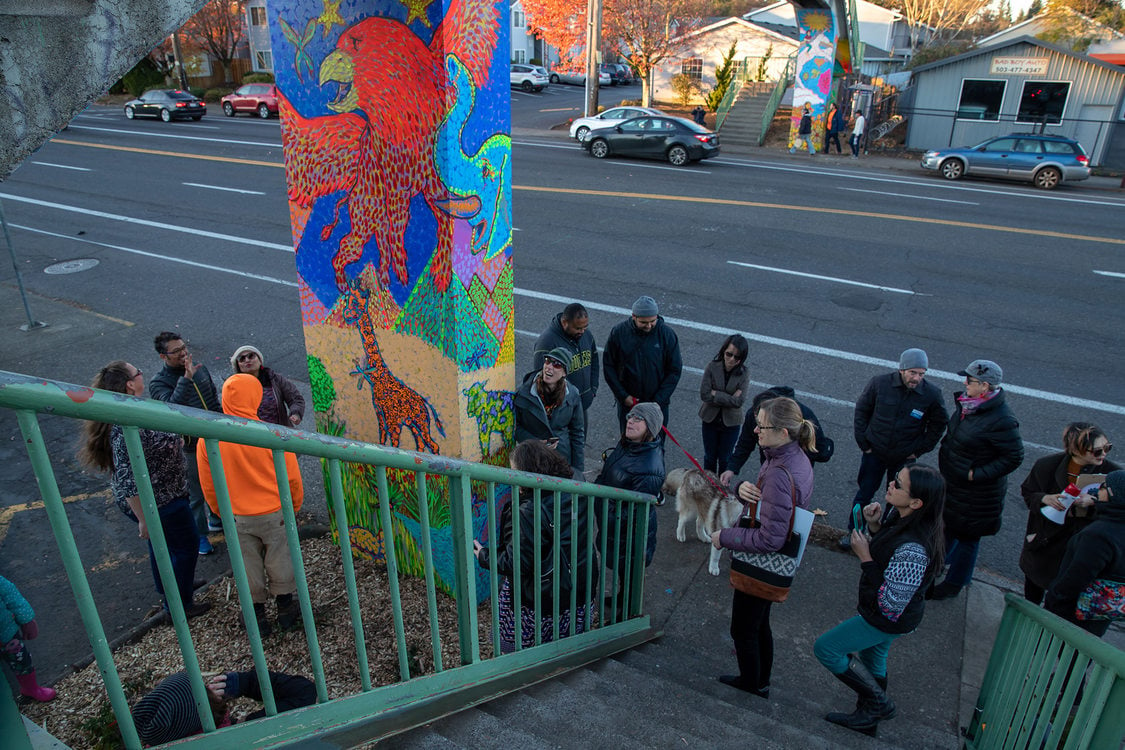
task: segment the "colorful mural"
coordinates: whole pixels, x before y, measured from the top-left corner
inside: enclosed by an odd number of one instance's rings
[[[275,0],[268,7],[281,114],[288,196],[314,403],[319,431],[413,450],[504,464],[512,435],[511,401],[515,383],[512,295],[511,159],[507,3],[472,0],[435,3],[430,0]],[[419,503],[427,503],[439,586],[449,592],[453,573],[446,481],[430,476],[425,498],[419,498],[412,473],[387,471],[393,533],[400,571],[421,575]],[[374,469],[349,465],[345,474],[346,519],[354,553],[382,559],[386,529],[380,528]],[[473,531],[480,539],[487,506],[482,487],[473,489]],[[477,594],[488,594],[481,576]]]
[[[824,8],[814,9],[796,9],[796,17],[801,43],[797,53],[796,71],[789,143],[791,147],[797,134],[802,111],[805,104],[809,104],[813,118],[813,142],[821,145],[824,140],[826,106],[831,92],[835,57],[835,28],[831,10]]]

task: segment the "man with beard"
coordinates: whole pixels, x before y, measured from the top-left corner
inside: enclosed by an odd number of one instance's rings
[[[588,417],[588,410],[597,392],[600,374],[599,354],[593,334],[588,330],[589,322],[588,311],[581,303],[569,303],[551,322],[547,329],[537,339],[533,356],[533,369],[540,370],[549,351],[558,348],[565,349],[570,355],[569,370],[566,374],[567,382],[576,388],[581,398],[584,418]]]
[[[650,296],[640,296],[633,305],[630,318],[616,325],[610,333],[605,350],[605,379],[616,399],[620,432],[624,435],[627,414],[639,402],[653,402],[660,406],[663,427],[668,425],[670,399],[682,374],[682,361],[677,336],[660,315],[656,301]],[[663,444],[663,433],[652,436]]]

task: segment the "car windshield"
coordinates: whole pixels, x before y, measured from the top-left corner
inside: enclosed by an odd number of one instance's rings
[[[169,98],[177,100],[193,100],[197,97],[187,92],[181,91],[173,91],[168,93]]]

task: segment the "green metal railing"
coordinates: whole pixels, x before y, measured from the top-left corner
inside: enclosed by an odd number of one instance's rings
[[[966,733],[966,745],[973,750],[1031,748],[1037,750],[1101,748],[1119,748],[1125,736],[1125,654],[1087,632],[1010,593],[1005,596],[1005,609],[973,715]]]
[[[185,742],[204,748],[298,745],[314,739],[324,747],[346,747],[393,734],[655,638],[643,609],[644,557],[651,497],[591,484],[527,474],[502,468],[283,428],[178,406],[0,371],[0,407],[15,411],[62,560],[126,747],[132,750],[142,747],[64,507],[38,418],[39,413],[122,425],[145,517],[159,517],[140,438],[139,428],[205,438],[235,583],[267,717],[217,730],[208,707],[206,690],[160,523],[147,525],[172,621],[205,733]],[[592,610],[583,633],[575,633],[574,616],[568,633],[559,633],[559,565],[552,576],[554,641],[541,642],[541,588],[535,586],[535,646],[521,649],[518,631],[516,652],[483,659],[479,639],[471,505],[473,484],[486,487],[488,542],[492,561],[497,555],[497,488],[511,487],[512,502],[518,502],[519,488],[531,488],[534,503],[552,502],[555,550],[560,542],[561,496],[571,495],[571,524],[576,527],[579,503],[585,503],[589,533],[585,534],[587,559],[601,561],[584,569]],[[272,450],[318,704],[277,714],[239,545],[218,440]],[[387,469],[413,472],[421,498],[432,476],[448,481],[461,665],[442,665],[427,502],[419,503],[430,633],[434,656],[434,674],[411,675],[406,645],[387,485]],[[362,687],[359,693],[329,699],[315,621],[302,561],[285,462],[285,453],[319,457],[328,463],[328,499],[336,514],[345,584]],[[367,464],[375,468],[400,676],[394,685],[372,686],[345,510],[341,464]],[[18,714],[9,692],[0,689],[0,746],[12,750],[31,747],[20,723],[6,720]],[[500,653],[497,595],[500,580],[494,569],[490,574],[493,655]],[[622,611],[601,611],[609,575],[623,586]],[[570,566],[570,612],[586,602],[577,601],[579,565]],[[512,601],[521,602],[520,545],[516,544]],[[614,501],[628,523],[607,524],[608,508]],[[535,585],[542,574],[541,550],[534,546]],[[572,528],[570,560],[577,560],[579,530]],[[513,539],[520,540],[519,513],[513,513]],[[625,559],[619,574],[605,563]],[[540,538],[540,513],[535,513],[535,538]]]
[[[715,130],[720,131],[729,111],[742,88],[744,83],[743,77],[737,76],[730,84],[724,96],[716,110],[716,121]]]
[[[779,78],[763,111],[761,128],[758,140],[758,147],[763,144],[785,91],[794,80],[796,63],[796,53],[788,58],[785,69]]]

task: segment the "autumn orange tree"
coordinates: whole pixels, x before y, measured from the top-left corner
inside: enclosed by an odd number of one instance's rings
[[[565,67],[583,62],[586,44],[586,30],[587,4],[586,0],[523,0],[522,4],[524,9],[529,27],[533,34],[558,50],[561,64]]]
[[[222,65],[224,70],[224,79],[227,85],[233,85],[232,63],[238,49],[245,39],[245,0],[211,0],[182,27],[182,33],[194,46],[208,53]]]

